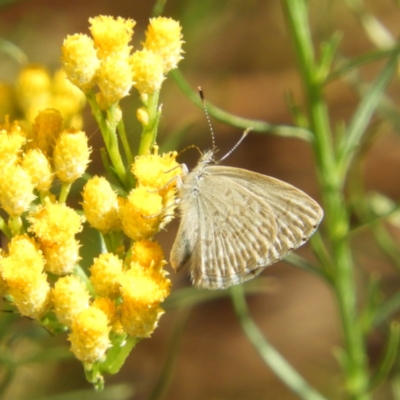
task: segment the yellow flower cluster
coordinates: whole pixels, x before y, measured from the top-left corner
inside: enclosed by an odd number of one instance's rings
[[[102,362],[116,339],[127,341],[150,337],[163,313],[161,304],[169,294],[171,283],[164,268],[166,261],[160,246],[152,238],[174,215],[177,177],[182,173],[174,152],[159,155],[157,146],[153,146],[161,109],[158,104],[158,93],[167,73],[177,66],[182,57],[182,37],[180,23],[165,17],[151,19],[142,49],[132,52],[134,20],[104,16],[89,19],[91,36],[80,34],[71,35],[65,39],[62,50],[63,72],[57,72],[52,79],[42,67],[30,66],[22,70],[18,79],[16,94],[30,124],[12,124],[7,120],[0,128],[0,206],[8,216],[0,220],[1,228],[9,238],[8,251],[0,250],[0,292],[20,313],[43,323],[55,324],[54,330],[68,329],[72,353],[90,369],[93,363]],[[72,122],[80,128],[80,111],[86,95],[103,137],[111,168],[121,187],[113,186],[106,178],[95,176],[87,181],[82,192],[83,215],[65,204],[70,185],[83,175],[90,161],[91,150],[84,132],[71,127]],[[138,114],[148,138],[128,172],[119,153],[118,133],[129,161],[134,160],[123,134],[122,111],[117,103],[129,93],[133,85],[138,89],[143,106]],[[101,253],[93,259],[87,277],[79,265],[81,243],[76,239],[86,220],[99,233]],[[62,182],[58,196],[52,184]]]
[[[161,17],[151,19],[143,49],[132,53],[132,48],[129,44],[133,35],[133,29],[136,22],[130,19],[116,18],[109,16],[100,16],[89,19],[92,38],[84,34],[75,34],[66,38],[62,47],[64,69],[70,81],[86,93],[90,91],[97,85],[100,91],[97,101],[104,109],[128,95],[133,84],[142,93],[152,93],[160,89],[161,84],[169,70],[175,68],[182,57],[182,37],[179,23],[169,18]]]
[[[31,132],[27,132],[17,123],[7,123],[0,127],[0,166],[2,170],[2,175],[0,179],[0,207],[4,209],[9,216],[13,218],[18,217],[29,209],[36,197],[35,190],[43,196],[49,195],[49,191],[55,174],[61,181],[70,183],[83,175],[89,161],[90,150],[86,135],[82,132],[62,131],[63,120],[59,111],[51,109],[47,109],[40,112],[34,121]]]
[[[7,85],[0,82],[0,120],[4,120],[5,116],[10,115],[13,119],[22,112],[25,120],[29,126],[33,122],[39,111],[48,108],[57,108],[61,113],[65,126],[74,126],[78,128],[82,127],[82,118],[81,113],[86,101],[83,93],[66,79],[66,73],[62,70],[57,70],[52,77],[45,68],[39,65],[34,64],[30,64],[21,69],[18,74],[14,85]]]

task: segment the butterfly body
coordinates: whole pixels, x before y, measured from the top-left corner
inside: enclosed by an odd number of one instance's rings
[[[290,252],[304,243],[314,232],[322,218],[323,213],[318,204],[307,195],[295,187],[273,178],[243,169],[218,165],[213,161],[214,151],[209,151],[204,154],[195,168],[184,176],[181,185],[178,185],[179,206],[181,221],[177,236],[171,252],[171,265],[177,272],[188,263],[192,281],[198,287],[212,289],[222,289],[245,281],[259,274],[263,269],[284,257]]]

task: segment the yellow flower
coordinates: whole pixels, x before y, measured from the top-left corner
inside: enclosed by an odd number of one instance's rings
[[[137,51],[131,56],[130,60],[132,71],[133,84],[140,93],[151,94],[160,90],[163,80],[165,79],[163,71],[164,71],[164,66],[162,58],[159,55],[147,50],[143,50],[141,51]]]
[[[7,124],[3,127],[0,128],[0,167],[8,164],[17,162],[19,156],[22,148],[26,141],[26,136],[24,132],[20,126],[16,122],[13,124]]]
[[[108,324],[108,320],[106,314],[98,308],[90,306],[79,313],[74,319],[71,326],[71,333],[68,338],[71,343],[71,350],[79,361],[86,363],[93,363],[103,358],[106,352],[111,345],[109,337],[110,328]]]
[[[63,44],[62,51],[63,56],[62,59],[63,67],[69,80],[84,92],[86,93],[94,87],[96,75],[100,64],[93,41],[89,36],[82,34],[76,34],[72,36],[68,35]]]
[[[76,239],[72,238],[71,239],[53,243],[43,242],[41,247],[45,257],[46,261],[45,270],[53,274],[58,275],[64,275],[73,272],[75,266],[81,258],[79,255],[79,251],[80,245]]]
[[[131,68],[128,55],[123,53],[110,53],[102,62],[98,73],[97,82],[104,99],[110,105],[117,102],[124,97],[128,95],[132,85],[132,77]]]
[[[18,102],[23,111],[28,122],[31,123],[39,111],[48,107],[49,107],[49,102],[51,95],[51,78],[46,68],[40,65],[30,64],[20,70],[16,83],[16,93]]]
[[[14,236],[9,245],[9,255],[1,259],[2,276],[7,285],[8,293],[21,314],[34,319],[40,319],[49,308],[50,304],[50,286],[47,280],[47,275],[43,272],[44,264],[44,259],[34,240],[25,235]]]
[[[91,275],[91,281],[95,291],[100,296],[105,296],[114,298],[120,295],[119,290],[120,284],[118,279],[122,271],[122,260],[112,253],[99,254],[99,257],[94,259],[94,262],[90,269]]]
[[[118,311],[119,310],[114,301],[107,297],[98,297],[93,301],[92,306],[101,310],[105,313],[109,322],[112,331],[117,334],[123,334],[124,332],[123,328],[119,319]]]
[[[136,23],[136,22],[130,19],[125,19],[121,17],[115,18],[111,16],[98,16],[88,19],[91,25],[90,30],[94,39],[95,44],[99,50],[99,55],[102,59],[111,52],[120,52],[129,49],[128,45],[133,35],[133,29]]]
[[[166,295],[166,290],[156,281],[149,275],[135,269],[131,269],[121,275],[120,279],[121,283],[121,292],[123,301],[121,307],[121,323],[125,330],[130,336],[140,338],[150,337],[157,325],[159,319],[164,312],[159,305]]]
[[[160,216],[161,220],[159,229],[162,229],[173,217],[176,206],[176,183],[182,173],[181,166],[176,162],[177,152],[172,152],[166,153],[162,155],[158,155],[158,147],[154,145],[154,153],[136,157],[135,161],[132,165],[131,170],[138,180],[138,185],[150,188],[158,189],[158,193],[162,197],[163,205],[163,210]]]
[[[69,275],[58,279],[52,290],[52,296],[54,311],[59,321],[66,326],[71,326],[73,319],[83,310],[89,307],[90,296],[83,282],[71,275]]]
[[[22,166],[26,172],[30,175],[32,182],[37,189],[42,192],[49,192],[53,179],[53,175],[49,161],[47,157],[43,154],[41,150],[37,149],[31,149],[24,153],[22,162]]]
[[[131,261],[135,263],[139,264],[145,268],[150,268],[156,271],[160,271],[162,267],[166,264],[163,252],[160,246],[157,242],[146,240],[141,240],[134,243],[131,249]]]
[[[86,135],[83,131],[78,131],[70,130],[68,131],[64,131],[58,138],[54,148],[53,157],[54,168],[57,176],[62,182],[71,183],[83,175],[90,160],[91,149],[88,144],[88,139]]]
[[[58,110],[52,109],[46,109],[40,112],[36,117],[32,126],[31,139],[30,147],[39,149],[46,155],[51,155],[56,140],[60,134],[62,129],[63,121],[61,114]]]
[[[103,177],[99,177],[95,176],[86,183],[82,191],[83,202],[82,204],[85,216],[90,225],[102,232],[107,233],[112,230],[121,230],[121,222],[119,216],[119,207],[117,195],[113,190],[109,182]]]
[[[51,106],[60,111],[65,122],[63,123],[68,127],[73,127],[77,129],[81,129],[83,125],[83,121],[81,112],[84,107],[86,102],[86,98],[83,92],[68,79],[64,70],[62,69],[55,71],[52,83],[52,93]]]
[[[181,54],[183,41],[182,40],[181,27],[178,22],[170,18],[162,17],[159,17],[150,19],[150,24],[146,33],[146,39],[144,44],[144,48],[158,54],[162,59],[164,67],[164,74],[167,74],[172,69],[177,68],[177,65],[182,58]]]
[[[31,203],[36,197],[33,193],[34,185],[30,176],[20,165],[14,164],[9,164],[3,167],[1,172],[0,187],[0,205],[11,217],[20,216],[23,212],[27,211]]]
[[[157,152],[157,148],[155,148],[154,154],[149,154],[136,157],[135,161],[132,165],[131,170],[138,180],[141,185],[157,189],[165,189],[169,184],[172,188],[176,186],[176,177],[181,175],[181,170],[180,165],[176,162],[177,152],[171,152],[160,155]]]
[[[38,237],[41,242],[56,243],[70,240],[74,235],[82,230],[82,225],[84,218],[78,215],[76,211],[64,204],[51,203],[47,198],[43,207],[42,205],[37,206],[36,210],[30,213],[28,219],[31,224],[29,231],[33,232]]]
[[[146,238],[150,238],[158,231],[161,215],[163,209],[162,198],[158,193],[149,190],[143,187],[140,187],[132,190],[129,195],[124,201],[120,207],[120,215],[122,223],[122,229],[127,236],[134,240],[140,240]]]

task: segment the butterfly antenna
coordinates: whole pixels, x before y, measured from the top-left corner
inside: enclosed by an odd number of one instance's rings
[[[201,86],[200,87],[199,85],[198,90],[200,97],[202,103],[203,109],[205,113],[208,125],[211,133],[212,141],[212,147],[214,151],[216,149],[215,140],[215,136],[214,132],[209,115],[205,101],[205,98],[203,90]]]
[[[219,162],[224,160],[225,159],[232,153],[233,153],[240,144],[243,141],[250,131],[252,131],[253,128],[247,128],[243,133],[240,139],[239,140],[230,151],[223,156],[219,161]]]

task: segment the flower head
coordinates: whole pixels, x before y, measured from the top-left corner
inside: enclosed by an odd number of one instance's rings
[[[57,139],[61,133],[63,122],[61,114],[58,110],[52,109],[46,109],[39,112],[34,121],[32,127],[30,147],[39,149],[46,155],[51,155],[52,153],[53,147]]]
[[[133,82],[132,79],[131,66],[130,66],[128,54],[120,53],[112,53],[102,60],[100,68],[98,73],[97,82],[103,96],[103,98],[109,105],[117,102],[121,99],[129,94]]]
[[[22,146],[26,143],[26,135],[18,123],[8,124],[0,128],[0,167],[12,163],[16,163],[20,155]]]
[[[0,260],[3,279],[7,285],[8,293],[13,299],[14,303],[21,314],[38,320],[48,309],[50,305],[50,286],[47,280],[47,275],[43,272],[44,264],[44,260],[42,254],[34,240],[25,235],[19,235],[12,238],[9,247],[9,255]]]
[[[164,74],[166,74],[172,69],[177,68],[177,65],[182,58],[182,44],[183,44],[181,31],[181,27],[178,22],[170,18],[163,17],[151,18],[146,35],[146,39],[144,44],[144,48],[160,56],[164,66]]]
[[[166,297],[169,289],[168,280],[161,282],[154,279],[151,275],[144,272],[140,268],[127,270],[120,278],[121,284],[121,291],[123,302],[121,306],[121,322],[126,332],[133,337],[149,337],[156,327],[159,319],[164,312],[159,305]]]
[[[103,177],[99,177],[95,176],[87,182],[83,189],[82,195],[83,199],[83,203],[82,204],[86,219],[87,219],[90,225],[102,232],[106,233],[112,230],[121,230],[121,223],[119,215],[119,205],[117,195],[113,190],[109,182]]]
[[[136,51],[130,58],[130,62],[132,70],[132,74],[133,84],[140,93],[151,94],[160,90],[162,83],[165,79],[164,72],[164,65],[161,56],[145,49],[140,51]]]
[[[90,161],[90,157],[91,149],[88,144],[88,139],[86,135],[83,131],[68,130],[63,132],[58,138],[55,144],[53,155],[54,170],[57,176],[62,182],[71,183],[83,175],[86,170],[87,166]]]
[[[158,231],[160,221],[161,213],[163,209],[162,198],[158,193],[148,190],[142,186],[136,189],[133,189],[129,195],[124,201],[120,207],[120,212],[122,224],[122,228],[125,234],[132,239],[136,240],[140,240],[144,238],[150,238]]]
[[[71,329],[71,333],[68,338],[71,343],[71,350],[74,354],[81,362],[90,363],[94,363],[103,357],[108,349],[111,345],[109,338],[110,326],[106,315],[101,309],[91,306],[79,312],[72,322]]]
[[[37,149],[30,149],[24,153],[22,162],[22,166],[26,172],[30,175],[32,182],[36,188],[40,191],[44,192],[48,192],[51,186],[53,179],[54,175],[53,175],[50,163],[48,159],[41,150]]]
[[[29,230],[37,236],[41,242],[54,243],[67,241],[74,237],[74,235],[82,230],[82,223],[84,219],[74,210],[64,204],[52,203],[46,199],[45,206],[39,205],[36,210],[30,213],[28,219],[31,224]]]
[[[52,290],[52,296],[54,311],[59,321],[67,326],[71,326],[73,320],[80,312],[89,306],[90,297],[85,285],[82,281],[74,276],[70,275],[58,279]]]
[[[37,197],[33,194],[34,186],[31,176],[26,172],[24,168],[17,164],[9,164],[2,168],[2,175],[0,181],[0,206],[11,216],[19,216],[24,212],[28,210],[32,201]]]
[[[46,261],[45,270],[55,275],[65,275],[73,272],[74,268],[81,258],[79,254],[80,243],[74,238],[70,238],[59,242],[51,242],[45,241],[40,244]]]
[[[136,22],[130,19],[125,19],[121,17],[115,18],[111,16],[101,16],[103,15],[88,19],[91,25],[90,29],[96,46],[99,50],[99,55],[102,59],[111,52],[121,52],[128,48],[128,45],[132,38],[133,34],[133,29],[136,23]]]
[[[96,258],[95,258],[90,270],[91,272],[91,281],[96,292],[100,296],[105,296],[114,298],[119,296],[119,287],[120,289],[119,277],[122,272],[122,260],[112,253],[105,253]]]
[[[72,36],[68,35],[64,42],[62,49],[63,56],[62,59],[64,70],[69,80],[84,92],[87,92],[94,87],[96,75],[100,64],[94,44],[93,40],[88,36],[83,34],[76,34]]]

